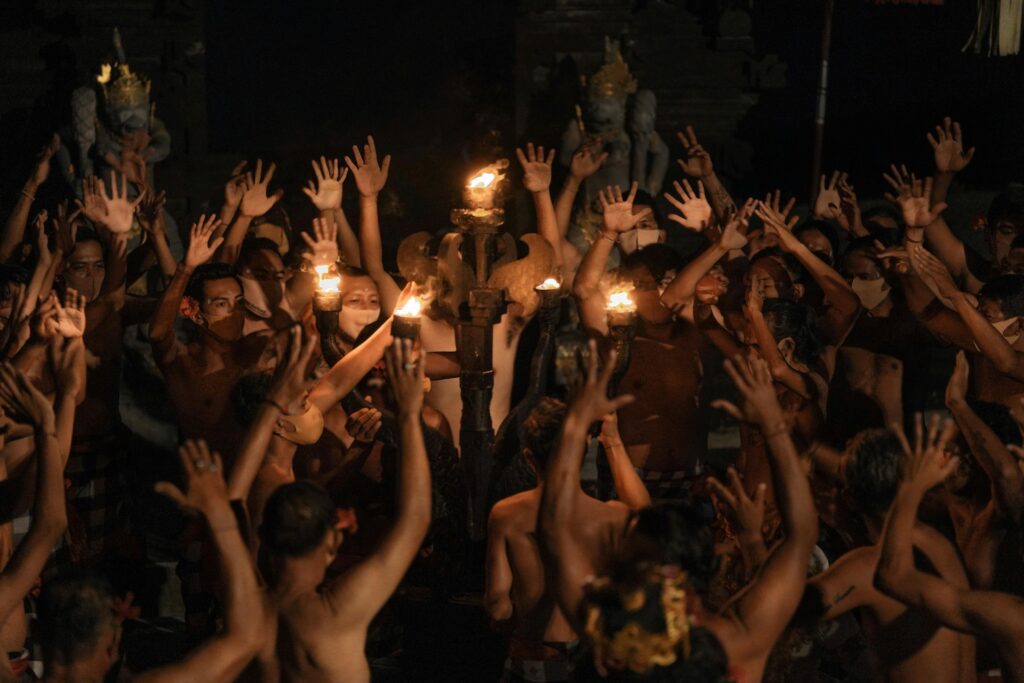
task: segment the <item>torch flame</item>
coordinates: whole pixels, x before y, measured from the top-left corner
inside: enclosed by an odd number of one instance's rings
[[[609,294],[606,306],[606,310],[611,311],[635,312],[636,305],[631,296],[629,290],[615,290]]]
[[[101,67],[101,71],[99,75],[97,75],[96,79],[99,84],[104,85],[110,82],[112,74],[112,66],[109,64],[103,64]]]
[[[319,285],[319,290],[323,292],[336,292],[340,291],[340,285],[341,277],[331,277],[329,278],[321,278]]]
[[[547,277],[541,284],[537,286],[537,289],[544,290],[553,290],[558,289],[562,286],[559,281],[552,277]]]
[[[314,269],[317,275],[321,277],[321,278],[329,272],[330,266],[328,265],[315,265]]]
[[[490,187],[497,177],[495,173],[487,171],[484,171],[469,180],[467,188],[486,188]]]
[[[404,303],[402,307],[394,311],[394,315],[408,318],[421,316],[422,304],[419,298],[414,296]]]

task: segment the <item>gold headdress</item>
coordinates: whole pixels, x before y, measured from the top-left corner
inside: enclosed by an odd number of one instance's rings
[[[624,61],[620,52],[616,51],[614,61],[603,65],[588,81],[588,92],[591,97],[612,97],[623,98],[636,92],[638,85],[636,79],[630,74],[628,65]]]
[[[103,91],[105,102],[108,107],[116,109],[127,109],[148,106],[151,85],[149,81],[133,71],[126,61],[118,29],[115,28],[113,40],[117,59],[114,65],[103,63],[100,73],[96,78]]]

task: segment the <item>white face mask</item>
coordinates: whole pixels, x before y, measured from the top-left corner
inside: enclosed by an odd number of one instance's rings
[[[631,253],[652,244],[664,243],[666,238],[666,234],[663,230],[650,228],[637,228],[621,234],[619,244],[623,252],[627,254]]]
[[[380,308],[361,309],[348,307],[343,306],[338,315],[339,321],[339,327],[344,334],[349,338],[353,340],[357,339],[362,330],[369,325],[377,321],[381,312]]]
[[[856,277],[852,279],[851,287],[865,309],[872,310],[878,306],[884,301],[891,291],[890,287],[884,278],[879,278],[871,280]]]
[[[1006,330],[1019,320],[1017,316],[1000,321],[991,323],[994,328],[1003,336],[1004,336],[1010,344],[1015,343],[1020,336],[1019,332],[1011,337],[1006,335]]]

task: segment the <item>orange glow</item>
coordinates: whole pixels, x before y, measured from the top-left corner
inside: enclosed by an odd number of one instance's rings
[[[536,289],[543,290],[551,290],[560,289],[561,285],[559,281],[554,278],[550,277],[542,283],[536,287]]]
[[[327,278],[321,278],[318,288],[321,292],[340,292],[340,285],[341,277],[329,277]]]
[[[493,184],[497,177],[497,176],[494,172],[484,171],[469,180],[467,187],[475,189],[480,188],[488,188]]]
[[[630,290],[621,289],[610,292],[606,305],[606,310],[612,312],[624,312],[631,313],[636,311],[636,305],[630,294]]]
[[[421,316],[422,304],[418,297],[412,297],[401,307],[393,312],[395,316],[409,318],[417,317]]]

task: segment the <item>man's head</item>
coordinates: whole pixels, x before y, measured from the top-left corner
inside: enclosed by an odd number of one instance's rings
[[[183,312],[187,318],[216,338],[225,341],[235,341],[241,338],[244,319],[242,286],[230,266],[220,263],[203,264],[194,270],[185,291],[185,299],[182,304]]]
[[[349,342],[355,342],[364,329],[378,320],[381,314],[379,291],[375,283],[366,271],[353,267],[345,267],[340,270],[341,278],[340,289],[342,297],[342,307],[339,313],[339,328]]]
[[[90,302],[95,301],[100,295],[105,277],[105,255],[103,246],[97,234],[91,230],[79,229],[73,250],[67,257],[66,266],[63,277],[67,285],[76,290]]]
[[[857,434],[847,446],[845,455],[846,463],[845,469],[847,489],[862,514],[877,519],[884,517],[895,497],[903,475],[905,455],[900,441],[892,431],[885,429],[870,429]]]
[[[849,245],[840,262],[840,271],[857,295],[866,310],[874,310],[891,295],[891,288],[885,278],[883,265],[876,256],[871,238],[862,238],[853,242]]]
[[[762,310],[765,321],[776,343],[778,350],[789,365],[793,367],[810,365],[821,355],[822,347],[818,335],[814,312],[809,306],[788,299],[765,299]]]
[[[243,296],[249,309],[257,316],[267,318],[279,307],[284,297],[285,282],[288,276],[288,271],[275,243],[269,239],[251,237],[246,239],[242,246],[237,266],[243,288]]]
[[[793,232],[797,239],[826,263],[830,265],[834,264],[838,248],[839,240],[835,230],[829,223],[819,220],[811,220],[795,228]]]
[[[717,567],[717,557],[714,551],[714,539],[708,517],[702,510],[700,502],[690,496],[683,501],[650,506],[639,511],[631,525],[623,550],[622,561],[628,563],[650,563],[658,565],[668,564],[680,566],[687,574],[689,584],[701,595],[705,594]]]
[[[1017,275],[1009,274],[999,276],[986,283],[979,292],[978,298],[980,311],[991,324],[1019,317],[1024,315],[1024,275]]]
[[[766,297],[773,298],[782,298],[794,301],[800,300],[805,292],[803,267],[789,254],[784,252],[780,249],[773,247],[758,252],[751,260],[750,266],[746,274],[748,286],[759,283]]]
[[[30,274],[25,268],[12,264],[0,264],[0,331],[4,330],[11,322],[11,318],[14,314],[14,306],[19,289],[23,290],[29,282]]]
[[[672,312],[661,303],[661,293],[684,265],[683,259],[672,249],[665,245],[658,244],[645,247],[624,257],[618,270],[620,278],[625,282],[633,285],[633,298],[636,303],[638,316],[650,324],[663,324],[672,320]]]
[[[567,407],[564,402],[555,398],[546,396],[540,400],[523,423],[523,454],[539,478],[543,480],[550,457],[557,446],[562,426],[566,417]]]
[[[336,526],[336,506],[325,490],[312,481],[302,480],[279,487],[270,497],[265,505],[260,531],[260,537],[264,548],[277,560],[310,559],[326,570],[334,559],[341,544],[341,535]]]
[[[634,199],[632,207],[632,214],[640,217],[633,229],[622,234],[619,243],[620,249],[627,254],[632,254],[648,246],[665,243],[666,233],[660,226],[662,221],[656,203],[651,195],[643,191],[638,191]]]
[[[985,234],[994,262],[999,265],[1008,257],[1013,241],[1024,229],[1024,187],[1013,183],[1010,187],[996,195],[991,202],[987,213],[985,225]]]
[[[100,680],[118,659],[119,633],[113,611],[114,597],[111,587],[104,581],[95,577],[78,576],[59,578],[44,583],[38,609],[38,632],[47,672],[73,666],[80,670],[87,670]]]

